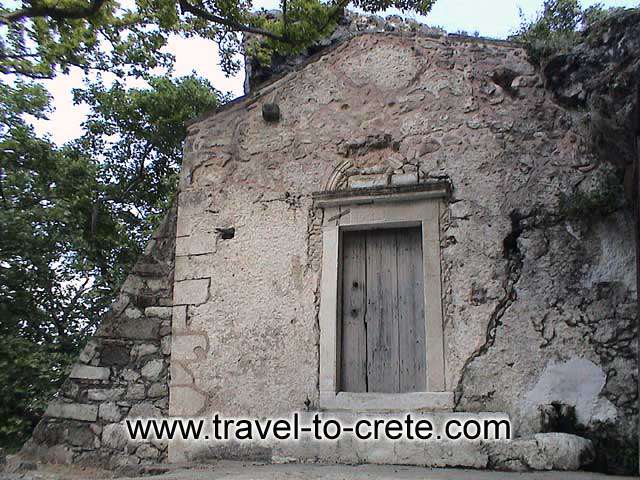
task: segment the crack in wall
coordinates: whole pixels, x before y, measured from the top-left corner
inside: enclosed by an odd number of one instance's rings
[[[502,323],[502,318],[508,309],[517,299],[517,293],[515,287],[520,278],[524,255],[520,250],[517,243],[525,228],[521,222],[533,214],[523,215],[515,208],[510,214],[511,224],[511,229],[504,239],[503,254],[507,262],[505,266],[505,278],[503,282],[504,294],[497,304],[490,316],[487,326],[485,341],[481,347],[474,351],[463,365],[459,382],[455,394],[454,410],[457,410],[464,395],[464,385],[466,375],[471,364],[479,357],[483,356],[494,345],[498,328]]]

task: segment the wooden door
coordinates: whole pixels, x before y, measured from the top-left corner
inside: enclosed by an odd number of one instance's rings
[[[342,253],[341,365],[340,372],[342,391],[391,393],[424,391],[426,387],[426,366],[424,301],[421,229],[411,228],[342,232]]]

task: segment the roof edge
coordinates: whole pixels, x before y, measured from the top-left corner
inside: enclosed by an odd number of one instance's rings
[[[409,33],[405,32],[395,32],[364,31],[355,32],[349,36],[339,40],[310,56],[305,60],[288,71],[273,77],[263,83],[255,91],[238,97],[214,109],[207,111],[192,119],[185,121],[184,125],[188,128],[219,113],[227,111],[246,102],[247,106],[252,104],[264,95],[272,92],[276,84],[288,76],[297,73],[326,55],[331,53],[341,46],[358,37],[367,35],[376,36],[387,36],[403,38],[428,38],[459,43],[485,43],[515,48],[523,48],[522,42],[486,37],[479,37],[468,35],[456,34],[436,35],[418,31]]]

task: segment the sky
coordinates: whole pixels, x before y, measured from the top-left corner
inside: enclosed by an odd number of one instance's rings
[[[472,33],[478,31],[482,37],[504,38],[515,31],[520,23],[520,10],[528,18],[533,18],[542,6],[542,0],[437,0],[433,8],[427,16],[405,15],[429,25],[442,27],[449,32],[466,31]],[[67,75],[59,75],[54,79],[43,82],[47,87],[52,97],[53,112],[49,116],[49,120],[33,120],[34,125],[39,134],[48,134],[59,145],[80,136],[82,129],[81,125],[88,112],[87,105],[73,105],[71,90],[82,86],[83,74],[78,70],[74,70]],[[168,50],[175,55],[176,61],[173,76],[183,76],[195,72],[199,75],[206,78],[219,90],[238,96],[243,94],[244,73],[231,77],[226,77],[222,72],[217,62],[217,48],[213,42],[195,38],[185,39],[176,36],[169,39]],[[583,0],[579,2],[585,7],[598,3],[606,7],[620,6],[627,7],[638,6],[639,0]],[[258,0],[254,2],[255,7],[271,9],[277,8],[278,0]],[[130,82],[129,86],[139,86]]]

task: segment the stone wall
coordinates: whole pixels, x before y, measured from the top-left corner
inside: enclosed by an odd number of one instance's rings
[[[456,391],[456,411],[506,411],[521,436],[546,431],[569,431],[589,437],[598,444],[599,468],[632,471],[637,460],[637,393],[634,253],[630,211],[606,190],[618,181],[615,170],[590,153],[588,135],[573,113],[556,104],[519,45],[480,39],[382,33],[358,35],[319,56],[314,62],[190,125],[181,180],[177,223],[171,415],[276,415],[318,407],[318,319],[322,210],[313,209],[311,192],[357,184],[361,175],[372,175],[367,181],[388,183],[392,177],[448,180],[453,194],[440,220],[447,390]],[[170,459],[215,457],[220,450],[192,445],[170,447]],[[281,121],[266,123],[261,114],[263,104],[279,103]]]
[[[170,360],[172,303],[176,210],[171,208],[123,285],[115,302],[102,320],[97,332],[87,344],[55,399],[50,403],[43,418],[37,426],[30,441],[22,448],[21,455],[49,463],[67,463],[114,468],[163,462],[167,455],[167,446],[157,443],[128,443],[122,421],[127,417],[144,418],[168,416],[168,373]]]

